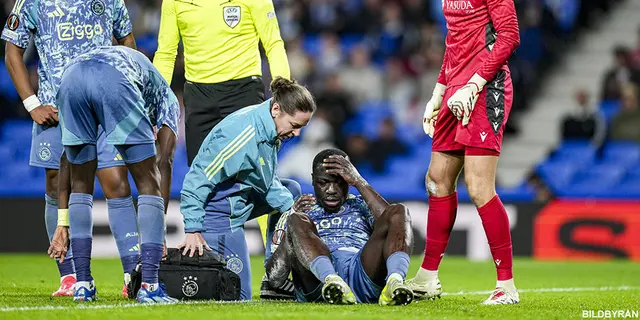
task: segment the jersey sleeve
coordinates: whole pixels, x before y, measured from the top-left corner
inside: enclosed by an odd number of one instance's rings
[[[113,19],[114,23],[113,29],[115,39],[121,39],[132,33],[132,26],[129,14],[125,4],[123,0],[116,0],[114,5],[114,15]]]
[[[174,0],[163,0],[161,8],[161,17],[158,38],[158,47],[154,57],[153,63],[160,72],[169,85],[172,80],[180,37]]]
[[[266,194],[266,201],[272,208],[276,209],[280,212],[284,212],[288,210],[292,207],[294,202],[293,197],[291,193],[281,182],[277,175],[274,175],[272,183]]]
[[[1,38],[6,41],[11,43],[21,48],[26,48],[29,44],[29,42],[32,32],[36,28],[37,20],[36,11],[34,5],[35,0],[17,0],[11,13],[10,13],[4,26]]]
[[[272,0],[254,0],[251,10],[251,14],[254,20],[256,30],[264,48],[267,56],[272,77],[274,78],[278,76],[289,79],[290,77],[290,70],[283,39],[282,40],[274,6]]]
[[[487,0],[487,4],[489,13],[497,34],[497,38],[488,57],[484,62],[477,74],[488,81],[493,79],[498,70],[505,64],[510,56],[520,43],[519,28],[513,0]]]
[[[213,130],[205,139],[202,146],[184,180],[181,195],[180,209],[184,219],[185,232],[204,232],[203,223],[205,214],[204,207],[207,200],[217,184],[235,177],[240,172],[249,168],[251,162],[250,156],[257,154],[255,138],[256,130],[252,125],[244,126],[239,126],[233,123]]]

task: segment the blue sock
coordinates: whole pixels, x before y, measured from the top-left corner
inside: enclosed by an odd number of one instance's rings
[[[125,273],[131,273],[138,261],[140,250],[139,252],[138,239],[139,239],[136,212],[133,203],[133,198],[130,196],[125,198],[107,199],[109,222],[110,228],[114,236],[122,263],[123,269]]]
[[[158,282],[158,272],[160,263],[162,256],[164,237],[164,203],[162,197],[147,195],[140,195],[138,199],[138,222],[141,240],[142,274],[142,282],[153,284]]]
[[[93,196],[89,194],[75,193],[71,193],[69,201],[69,218],[70,230],[71,246],[74,253],[74,261],[76,269],[76,275],[77,281],[93,281],[90,269],[90,264],[92,245],[92,231],[93,225],[92,214]]]
[[[324,283],[325,278],[329,275],[336,274],[336,272],[329,257],[325,256],[318,256],[311,262],[310,270],[320,281]]]
[[[397,273],[401,275],[403,279],[407,277],[406,276],[410,262],[409,255],[405,252],[399,251],[392,254],[388,257],[386,261],[387,271],[387,278],[393,273]]]
[[[46,205],[45,210],[45,224],[48,236],[50,242],[53,238],[54,234],[57,227],[58,216],[58,200],[45,195],[45,201]],[[57,266],[61,277],[75,273],[72,257],[72,251],[73,250],[69,249],[63,263],[59,263],[59,260],[56,260]]]

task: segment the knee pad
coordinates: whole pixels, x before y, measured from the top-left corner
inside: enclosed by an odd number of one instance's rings
[[[97,159],[97,148],[95,144],[83,144],[80,145],[65,146],[65,150],[66,156],[70,163],[77,165],[83,164],[93,160]]]
[[[143,161],[156,155],[155,143],[145,143],[147,144],[124,145],[120,145],[116,146],[117,150],[122,156],[125,163],[130,164],[137,163]]]
[[[294,180],[288,179],[281,179],[281,182],[283,185],[285,187],[290,191],[293,196],[294,200],[301,196],[302,194],[301,187],[299,183]]]

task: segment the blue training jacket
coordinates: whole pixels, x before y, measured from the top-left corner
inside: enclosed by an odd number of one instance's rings
[[[271,98],[261,104],[243,108],[228,116],[215,126],[205,139],[184,180],[181,196],[180,208],[184,218],[185,232],[204,232],[205,205],[211,202],[227,201],[230,208],[230,226],[232,230],[243,226],[254,207],[249,196],[262,195],[269,206],[282,212],[289,210],[293,204],[293,197],[287,188],[283,186],[276,174],[277,164],[277,153],[280,146],[275,125],[270,110]]]

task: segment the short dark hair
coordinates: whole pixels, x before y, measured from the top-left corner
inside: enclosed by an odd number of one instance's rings
[[[315,157],[312,164],[313,168],[313,172],[322,167],[322,163],[323,163],[325,159],[332,155],[338,155],[342,156],[346,158],[348,157],[346,153],[340,149],[330,148],[331,149],[326,149],[318,153]]]
[[[294,115],[298,111],[313,113],[316,109],[316,104],[314,98],[307,88],[297,83],[294,79],[290,80],[281,77],[277,77],[271,82],[270,87],[273,97],[273,103],[278,103],[281,109],[289,115]]]

